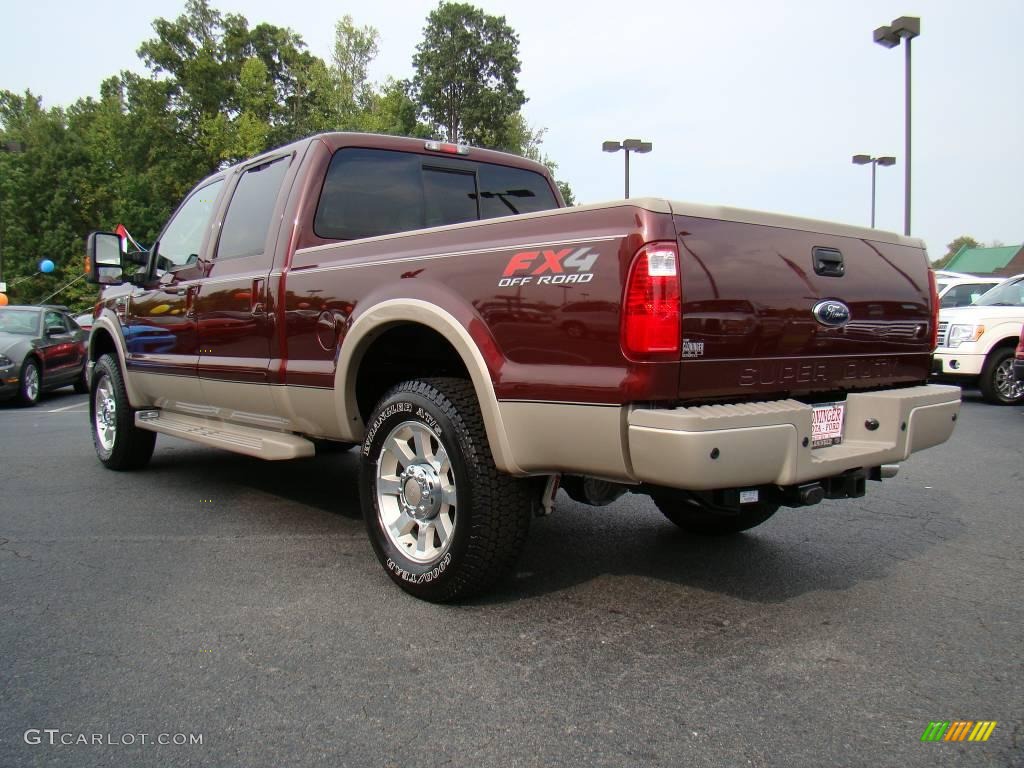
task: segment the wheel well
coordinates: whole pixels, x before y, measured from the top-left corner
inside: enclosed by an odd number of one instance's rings
[[[89,357],[91,361],[96,362],[103,355],[109,353],[117,357],[117,349],[112,337],[108,331],[102,329],[98,329],[93,332],[90,347]]]
[[[25,357],[22,363],[22,368],[29,359],[35,361],[40,381],[42,380],[43,374],[42,360],[40,358],[35,352],[29,352]]]
[[[452,344],[439,333],[428,327],[416,324],[402,324],[389,328],[376,337],[364,354],[360,363],[356,381],[356,399],[361,417],[366,422],[376,404],[390,388],[403,381],[416,378],[441,376],[470,379],[467,368]]]
[[[1019,342],[1019,337],[1008,337],[1001,340],[993,346],[989,353],[990,354],[995,353],[1004,348],[1008,348],[1014,351]]]

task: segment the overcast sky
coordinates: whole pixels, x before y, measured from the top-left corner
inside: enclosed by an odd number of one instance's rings
[[[878,227],[903,231],[903,48],[888,50],[872,43],[871,30],[903,14],[922,17],[922,36],[913,42],[913,234],[924,238],[934,260],[958,234],[1012,245],[1024,240],[1024,3],[1019,0],[870,0],[613,2],[570,0],[476,0],[488,13],[504,15],[520,36],[521,86],[529,99],[524,111],[531,126],[548,129],[543,148],[559,165],[558,176],[570,182],[580,203],[622,197],[622,156],[601,153],[603,139],[640,138],[654,142],[654,152],[632,161],[632,193],[759,209],[867,225],[870,217],[870,168],[850,164],[853,153],[895,154],[898,164],[878,171]],[[184,0],[38,0],[6,4],[0,35],[0,89],[31,90],[52,107],[97,94],[102,79],[123,69],[142,70],[135,49],[152,34],[152,19],[180,15]],[[411,59],[432,3],[409,0],[381,0],[375,4],[297,0],[217,0],[213,7],[295,29],[317,55],[329,60],[335,20],[346,13],[379,30],[381,51],[370,72],[374,79],[411,77]]]

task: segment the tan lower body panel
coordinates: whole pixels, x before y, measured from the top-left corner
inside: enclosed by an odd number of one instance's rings
[[[620,406],[502,401],[498,405],[512,457],[517,467],[525,474],[550,474],[559,472],[588,475],[623,482],[632,482],[624,438],[624,409]]]
[[[847,395],[843,444],[819,449],[810,448],[812,408],[794,400],[774,402],[667,409],[638,409],[630,412],[628,431],[629,453],[636,479],[658,485],[695,490],[709,490],[765,484],[790,485],[837,475],[847,470],[902,461],[915,452],[945,442],[952,433],[960,404],[960,388],[934,385]],[[877,428],[869,429],[867,424],[877,422]]]
[[[142,414],[136,414],[135,423],[140,428],[185,439],[202,444],[268,460],[284,460],[315,455],[315,448],[312,442],[294,434],[279,432],[227,423],[219,420],[164,411],[160,411],[156,418],[142,418]]]

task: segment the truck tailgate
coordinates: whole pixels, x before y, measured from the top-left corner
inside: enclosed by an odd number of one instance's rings
[[[679,397],[687,401],[742,397],[756,399],[796,396],[840,396],[845,391],[924,382],[929,375],[931,355],[931,305],[927,258],[920,240],[890,233],[816,221],[733,209],[671,203],[680,249],[683,303],[683,345]]]

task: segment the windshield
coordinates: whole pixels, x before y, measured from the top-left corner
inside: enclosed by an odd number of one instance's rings
[[[0,308],[0,332],[34,336],[37,332],[40,311],[36,309],[8,308]]]
[[[1024,306],[1024,276],[1000,284],[987,292],[975,301],[975,305],[984,306]]]

